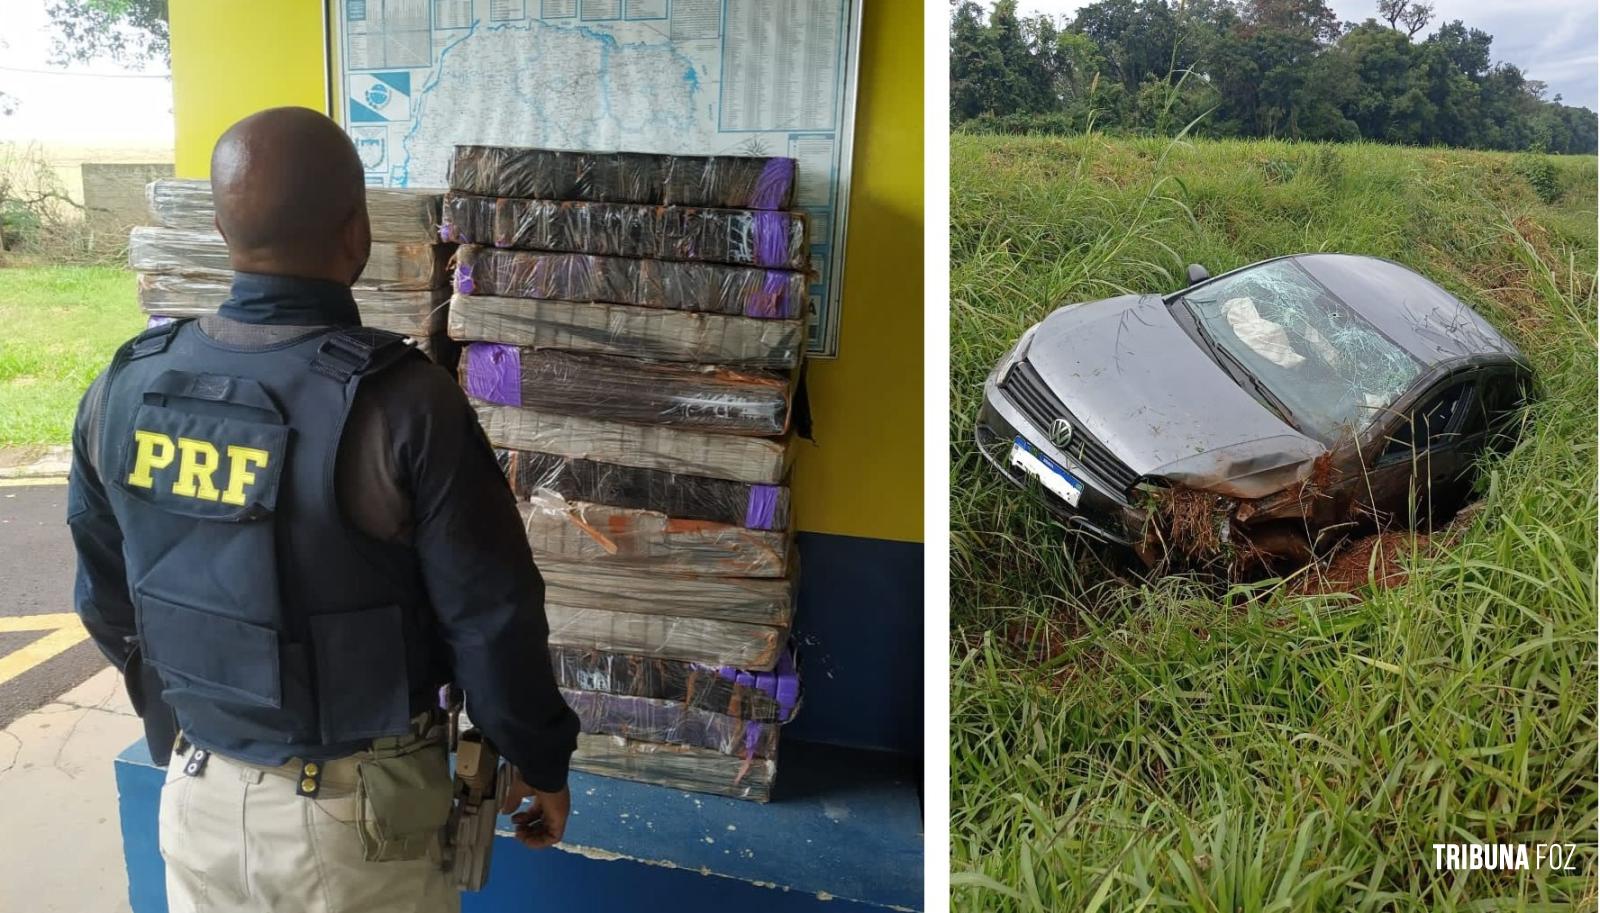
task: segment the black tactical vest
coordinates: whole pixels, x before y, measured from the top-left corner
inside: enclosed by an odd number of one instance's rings
[[[180,727],[196,744],[247,761],[274,765],[292,758],[328,759],[362,749],[371,738],[402,733],[435,692],[432,616],[411,548],[374,540],[346,524],[335,496],[335,458],[348,411],[361,381],[416,352],[395,334],[364,328],[334,330],[263,349],[236,349],[209,339],[189,320],[146,331],[119,351],[108,376],[98,467],[119,526],[143,660],[157,670]]]

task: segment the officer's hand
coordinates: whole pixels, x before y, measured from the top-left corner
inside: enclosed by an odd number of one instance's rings
[[[533,801],[525,810],[513,815],[512,819],[516,826],[516,838],[528,848],[537,849],[547,848],[559,843],[563,835],[570,810],[571,797],[568,787],[563,787],[559,792],[533,791]]]

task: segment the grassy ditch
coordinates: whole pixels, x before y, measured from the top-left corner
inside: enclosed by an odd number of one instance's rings
[[[1535,189],[1514,155],[1375,146],[955,135],[952,139],[952,905],[961,910],[1424,911],[1592,909],[1596,901],[1596,207],[1595,158],[1551,158],[1556,186]],[[1482,506],[1452,546],[1409,555],[1403,585],[1345,595],[1295,596],[1292,585],[1238,585],[1225,592],[1180,576],[1140,582],[1109,572],[1103,553],[1078,545],[1044,509],[993,475],[969,438],[986,371],[1023,330],[1060,303],[1179,288],[1188,261],[1218,272],[1278,254],[1320,250],[1382,255],[1412,266],[1471,303],[1506,332],[1534,362],[1541,388],[1517,450],[1485,467]],[[1563,872],[1436,872],[1433,843],[1578,843],[1577,868]]]

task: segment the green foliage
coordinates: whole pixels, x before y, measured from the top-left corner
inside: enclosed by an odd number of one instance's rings
[[[1512,154],[1284,142],[981,136],[952,136],[951,293],[952,908],[958,910],[1399,911],[1591,909],[1596,895],[1596,421],[1596,163],[1593,157],[1548,157],[1563,194],[1548,205],[1518,177]],[[1403,261],[1462,297],[1508,334],[1533,361],[1544,395],[1528,413],[1520,446],[1487,466],[1482,509],[1453,547],[1414,560],[1405,586],[1347,596],[1294,596],[1272,582],[1223,590],[1188,578],[1132,580],[1105,551],[1085,547],[1035,501],[1002,482],[976,452],[970,434],[986,372],[1024,329],[1064,302],[1180,288],[1188,261],[1219,272],[1270,256],[1313,249],[1373,254]],[[1439,872],[1433,866],[1432,843],[1549,841],[1582,846],[1575,872]]]
[[[1546,203],[1554,202],[1559,195],[1559,182],[1554,164],[1546,155],[1530,152],[1517,156],[1513,166],[1514,170],[1527,181],[1536,194]]]
[[[125,269],[104,267],[52,267],[0,267],[0,323],[8,328],[0,342],[0,446],[24,444],[58,444],[68,442],[78,401],[93,379],[109,362],[116,347],[142,329],[145,321],[136,304],[135,275]]]
[[[130,65],[141,65],[155,61],[168,62],[170,57],[169,0],[50,0],[47,13],[56,30],[53,36],[53,59],[59,64],[90,61],[103,58]]]
[[[1008,132],[1066,133],[1069,123],[1124,133],[1175,136],[1200,117],[1192,132],[1206,136],[1269,137],[1519,150],[1538,145],[1551,152],[1593,154],[1600,142],[1600,124],[1592,111],[1544,100],[1545,86],[1509,64],[1490,65],[1492,37],[1456,19],[1423,40],[1414,40],[1433,18],[1432,5],[1414,0],[1383,0],[1380,11],[1388,26],[1373,19],[1343,27],[1323,0],[1096,0],[1059,24],[1045,16],[1018,18],[1014,0],[997,1],[987,16],[976,1],[962,0],[951,21],[952,122],[970,132],[992,129]]]

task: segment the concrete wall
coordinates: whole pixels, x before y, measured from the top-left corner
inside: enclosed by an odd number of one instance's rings
[[[174,165],[170,163],[84,163],[80,168],[86,224],[91,233],[93,245],[98,248],[121,246],[126,243],[128,228],[149,223],[145,192],[146,185],[153,180],[174,176]]]

